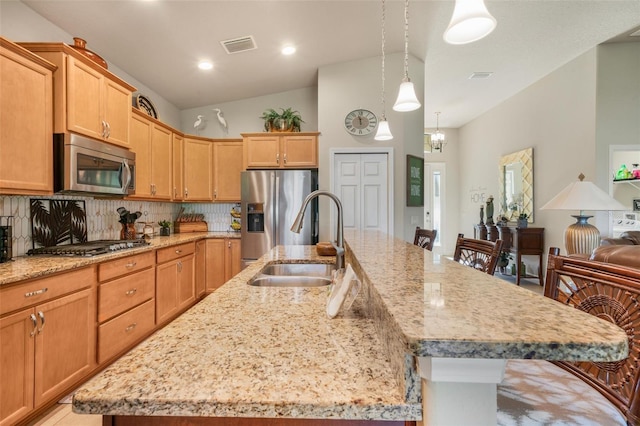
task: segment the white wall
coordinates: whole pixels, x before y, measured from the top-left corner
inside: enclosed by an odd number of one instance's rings
[[[23,3],[18,1],[0,1],[0,35],[14,42],[61,42],[73,45],[73,36],[67,33],[31,9]],[[99,52],[95,52],[108,62],[108,70],[123,80],[137,88],[137,93],[142,93],[152,101],[158,112],[160,120],[175,128],[180,128],[180,118],[178,109],[151,89],[123,71],[114,64],[110,62],[108,57],[101,56]],[[87,48],[91,49],[90,40],[87,40]]]
[[[411,217],[417,217],[420,221],[423,216],[423,207],[406,207],[406,154],[423,157],[423,109],[402,113],[396,112],[392,109],[403,74],[403,53],[388,54],[385,61],[386,93],[386,116],[394,138],[390,141],[376,141],[372,135],[362,137],[350,135],[344,127],[344,118],[350,111],[360,108],[369,109],[380,118],[382,112],[381,99],[381,57],[376,57],[325,66],[319,69],[318,84],[318,126],[321,131],[319,159],[319,186],[323,189],[331,189],[330,162],[330,148],[348,148],[391,147],[394,151],[394,233],[396,237],[412,242],[416,224],[411,225]],[[410,56],[409,73],[421,103],[424,90],[424,63]],[[320,227],[321,239],[329,239],[333,234],[325,220]],[[328,201],[320,200],[320,218],[327,217],[331,207]]]
[[[460,231],[473,236],[473,225],[478,222],[480,202],[472,202],[471,196],[476,190],[488,195],[498,196],[498,161],[501,156],[529,147],[533,147],[534,167],[534,226],[545,228],[545,251],[552,245],[564,249],[563,235],[565,228],[575,221],[570,215],[578,212],[538,210],[548,201],[583,172],[589,180],[595,181],[596,65],[596,48],[588,51],[460,129],[460,189]]]
[[[301,131],[318,131],[318,114],[317,87],[309,87],[300,89],[252,98],[184,110],[180,111],[181,123],[180,129],[184,132],[211,138],[241,138],[241,133],[256,132],[264,131],[264,121],[260,118],[266,109],[271,108],[277,110],[289,108],[299,111],[304,122],[301,126]],[[228,125],[227,132],[219,125],[213,108],[220,108]],[[199,115],[203,115],[207,123],[199,132],[194,129],[193,125]]]

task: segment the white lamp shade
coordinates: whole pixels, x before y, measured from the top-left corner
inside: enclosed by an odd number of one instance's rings
[[[570,184],[541,208],[544,210],[569,210],[590,211],[599,211],[628,210],[628,208],[610,196],[590,181],[578,181]]]
[[[400,86],[398,96],[396,101],[393,107],[393,110],[401,112],[405,112],[412,111],[418,109],[421,105],[417,98],[414,87],[413,83],[410,81],[403,81]]]
[[[378,128],[376,134],[374,138],[376,140],[389,140],[393,139],[393,137],[390,130],[389,125],[387,120],[383,119],[384,120],[380,120],[378,124]]]
[[[443,37],[446,42],[452,44],[467,44],[481,39],[491,33],[495,28],[497,24],[496,20],[488,11],[483,0],[456,0],[453,14],[448,27],[444,33]]]

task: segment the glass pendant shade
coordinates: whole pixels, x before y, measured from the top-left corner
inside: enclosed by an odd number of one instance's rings
[[[389,140],[393,139],[393,137],[390,130],[388,122],[385,118],[383,118],[379,121],[378,126],[378,128],[376,134],[374,138],[376,140]]]
[[[403,112],[413,111],[421,107],[421,105],[417,98],[414,87],[413,83],[407,79],[401,83],[397,99],[393,107],[393,110]]]
[[[449,25],[444,33],[443,37],[446,42],[452,44],[467,44],[481,39],[491,33],[495,28],[497,24],[496,20],[488,11],[483,0],[456,0],[453,14]]]

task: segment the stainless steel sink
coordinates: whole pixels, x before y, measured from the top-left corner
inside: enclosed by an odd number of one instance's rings
[[[319,277],[330,277],[335,268],[335,264],[313,263],[291,264],[277,263],[276,264],[266,265],[259,274],[275,276],[296,276]]]
[[[249,280],[247,284],[254,286],[285,287],[316,287],[329,285],[331,282],[331,276],[335,268],[335,264],[311,263],[294,264],[288,263],[277,263],[265,266],[256,276]]]

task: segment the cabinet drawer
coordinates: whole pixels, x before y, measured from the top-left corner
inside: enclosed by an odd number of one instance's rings
[[[155,279],[155,271],[152,267],[146,270],[125,276],[99,286],[98,311],[98,321],[103,322],[141,303],[154,297]]]
[[[191,242],[157,250],[157,262],[158,264],[173,260],[187,255],[195,253],[195,243]]]
[[[0,291],[0,314],[2,314],[44,302],[75,291],[95,285],[96,281],[96,270],[94,266],[84,268],[39,279],[32,280],[28,282],[9,287]]]
[[[99,265],[99,281],[103,282],[120,276],[139,271],[154,265],[154,255],[152,251],[140,254],[105,262]]]
[[[103,363],[110,358],[134,344],[148,333],[153,330],[155,325],[154,318],[154,300],[150,300],[117,317],[99,326],[98,353],[99,363]]]

